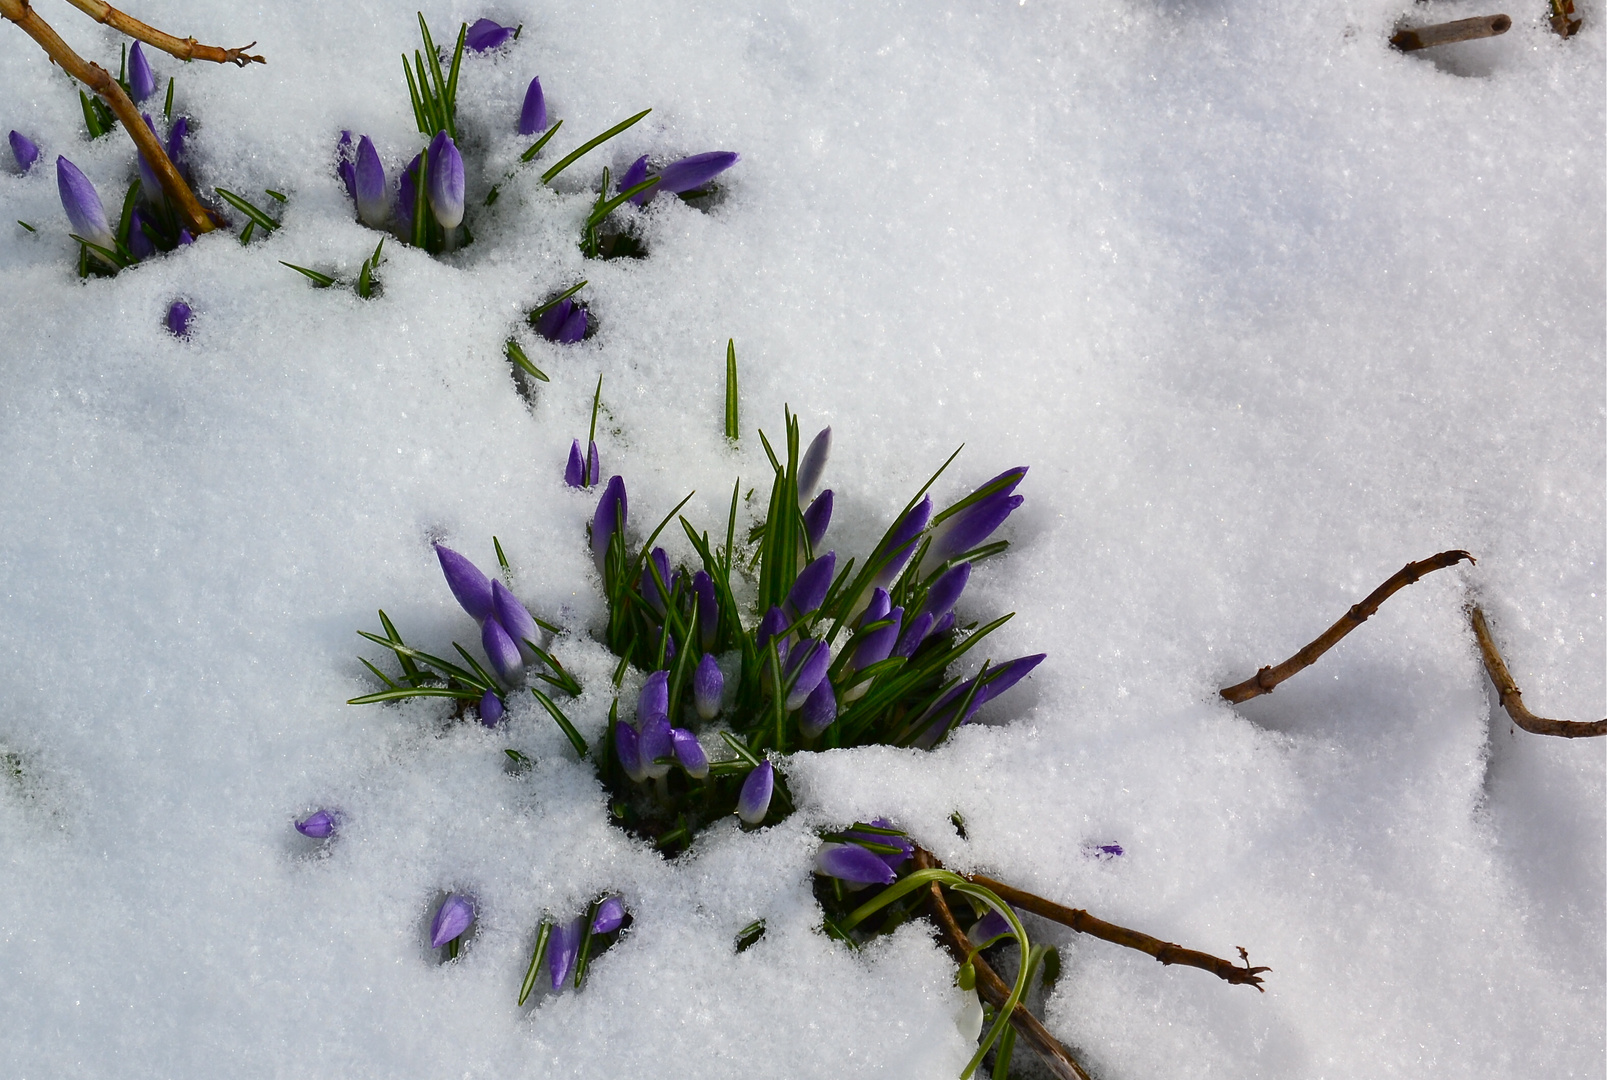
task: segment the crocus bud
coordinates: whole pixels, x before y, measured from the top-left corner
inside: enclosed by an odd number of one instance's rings
[[[622,720],[615,723],[615,747],[622,768],[633,781],[641,782],[647,778],[647,774],[643,771],[640,758],[639,740],[635,729]]]
[[[791,623],[786,614],[780,607],[772,606],[761,620],[756,631],[756,648],[763,650],[768,643],[785,629]],[[785,659],[785,650],[780,653]]]
[[[539,77],[534,77],[530,82],[524,100],[518,124],[518,134],[528,136],[544,130],[548,127],[547,109]]]
[[[852,644],[853,651],[849,671],[856,672],[887,659],[891,656],[900,636],[903,614],[903,608],[893,608],[880,619],[860,621],[862,626],[870,626],[877,622],[886,622],[884,626],[861,633]],[[869,690],[871,683],[867,680],[851,687],[844,693],[844,701],[851,702],[859,699]],[[876,590],[885,597],[881,590]]]
[[[711,720],[718,714],[724,686],[724,677],[712,653],[705,653],[694,672],[692,680],[693,695],[696,709],[700,717],[705,720]]]
[[[763,821],[768,811],[774,787],[774,770],[770,761],[764,761],[747,775],[740,792],[736,811],[740,819],[746,824],[756,826]]]
[[[928,613],[914,617],[905,627],[893,649],[891,656],[909,658],[926,637],[934,621],[933,616]]]
[[[710,650],[713,646],[717,635],[719,618],[719,607],[714,584],[711,577],[704,570],[698,570],[691,577],[690,585],[692,594],[696,601],[700,640],[703,650]]]
[[[811,549],[818,548],[829,526],[832,515],[834,498],[832,489],[826,489],[815,497],[803,514],[804,527]]]
[[[798,493],[800,502],[807,502],[814,495],[830,453],[832,432],[829,426],[820,431],[811,442],[801,460],[797,474]]]
[[[620,175],[617,185],[617,192],[623,192],[641,183],[646,179],[648,158],[646,154],[638,158]],[[631,197],[631,201],[640,206],[650,199],[657,189],[657,185]]]
[[[150,97],[156,90],[156,80],[139,42],[135,42],[129,53],[127,71],[130,95],[134,103],[139,103]]]
[[[936,579],[928,590],[917,615],[931,615],[934,621],[951,610],[967,584],[972,565],[967,562],[951,568]]]
[[[787,597],[788,613],[795,618],[818,610],[830,587],[835,568],[835,552],[828,552],[813,561],[799,573]]]
[[[830,679],[822,678],[804,701],[799,716],[799,728],[807,738],[816,738],[828,728],[835,720],[837,715],[837,701]]]
[[[705,779],[709,773],[709,761],[695,734],[686,729],[672,729],[673,752],[677,761],[688,775],[695,779]]]
[[[516,28],[501,25],[487,18],[479,18],[466,31],[464,43],[466,51],[479,53],[499,47],[513,37]]]
[[[495,728],[504,714],[505,708],[501,699],[494,690],[487,690],[480,700],[479,707],[480,722],[488,728]]]
[[[482,645],[495,672],[507,684],[516,684],[523,672],[523,660],[518,647],[506,630],[495,618],[487,618],[482,625]]]
[[[521,651],[527,650],[526,641],[537,642],[539,631],[533,618],[521,602],[498,580],[493,580],[492,585],[493,616]]]
[[[990,909],[984,916],[971,926],[966,935],[973,946],[979,947],[996,938],[1013,934],[1013,930],[1008,920],[1000,913]]]
[[[880,587],[887,587],[895,580],[914,549],[916,542],[931,516],[931,501],[928,495],[894,526],[884,540],[888,560],[877,574],[873,584]]]
[[[19,170],[23,173],[27,173],[40,156],[40,151],[36,144],[16,130],[12,130],[9,135],[10,147]]]
[[[404,170],[399,181],[397,197],[397,217],[404,227],[410,229],[415,215],[418,170],[422,163],[422,154],[415,156]],[[352,196],[355,200],[355,174],[354,172],[351,187]]]
[[[554,990],[561,989],[571,974],[577,959],[585,922],[581,918],[577,918],[568,923],[560,923],[554,927],[548,941],[547,953],[551,985]]]
[[[460,225],[464,215],[465,176],[462,157],[451,137],[443,130],[437,134],[429,149],[427,187],[431,211],[443,229],[450,231]]]
[[[574,488],[581,488],[586,486],[586,475],[587,467],[582,455],[578,439],[572,441],[572,445],[564,475],[564,480],[567,485]]]
[[[577,343],[585,337],[589,324],[589,310],[582,304],[572,303],[561,324],[555,332],[554,340],[561,344],[570,344]]]
[[[932,542],[926,562],[935,565],[982,545],[1013,511],[1022,504],[1024,498],[1011,494],[1027,473],[1027,467],[1017,467],[1000,474],[983,487],[1003,482],[1004,486],[984,497],[965,510],[947,519],[933,531]]]
[[[636,716],[638,729],[644,731],[649,723],[668,718],[668,671],[660,670],[650,674],[644,684],[639,696]]]
[[[178,338],[187,338],[189,334],[189,325],[192,315],[191,307],[182,300],[174,300],[170,306],[165,318],[165,323],[168,331]]]
[[[927,637],[940,637],[949,631],[955,625],[956,617],[953,611],[949,611],[934,622],[928,632]]]
[[[641,575],[640,590],[645,601],[661,616],[666,612],[671,576],[667,553],[661,548],[655,547],[649,555],[649,565],[644,568]]]
[[[719,174],[734,165],[740,158],[736,152],[715,151],[702,153],[683,158],[665,167],[660,174],[661,182],[648,192],[680,193],[694,190],[703,186]]]
[[[128,249],[135,259],[142,261],[150,257],[156,253],[156,248],[142,227],[144,223],[144,215],[136,208],[131,211],[128,238]]]
[[[443,901],[434,918],[431,929],[431,948],[440,948],[466,931],[475,918],[475,908],[472,900],[454,892]]]
[[[1009,661],[990,670],[984,682],[977,689],[965,714],[959,717],[957,723],[964,724],[988,701],[997,697],[1021,680],[1045,659],[1046,654],[1036,654]],[[917,727],[923,722],[927,724],[925,731],[917,738],[916,745],[928,748],[956,723],[956,715],[961,703],[978,681],[976,677],[958,684],[940,697],[917,722]]]
[[[897,879],[894,871],[874,853],[856,844],[824,844],[817,855],[817,872],[855,885],[890,884]]]
[[[857,624],[858,628],[862,628],[870,624],[885,619],[891,609],[890,597],[886,590],[876,587],[872,592],[872,596]]]
[[[675,755],[673,731],[667,718],[658,717],[642,725],[638,738],[638,751],[641,769],[649,777],[657,779],[667,775]]]
[[[365,224],[375,228],[383,227],[387,218],[386,179],[383,165],[369,136],[364,135],[358,145],[354,167],[355,189],[355,199],[359,218]],[[435,161],[432,154],[432,173]]]
[[[586,466],[585,486],[589,487],[600,480],[600,458],[595,441],[590,441],[588,450]],[[583,328],[582,337],[584,332]]]
[[[181,115],[172,124],[166,144],[166,150],[171,162],[183,172],[183,162],[188,126],[188,117]]]
[[[848,831],[844,835],[856,841],[863,841],[898,848],[898,852],[872,852],[895,870],[913,855],[915,845],[907,837],[857,831]],[[869,824],[886,829],[893,827],[887,819],[879,817],[872,820]]]
[[[608,482],[594,515],[591,540],[594,559],[599,570],[603,570],[609,546],[616,528],[622,528],[627,522],[628,505],[626,491],[622,477],[615,475]]]
[[[193,236],[187,228],[182,228],[179,233],[178,242],[178,246],[186,246],[192,244],[194,240]]]
[[[786,710],[791,711],[800,708],[815,689],[824,679],[831,661],[830,651],[824,640],[806,639],[792,650],[788,665],[788,675],[794,680],[786,701]]]
[[[438,542],[434,546],[444,575],[453,594],[465,611],[478,621],[483,621],[493,614],[492,583],[469,559]]]
[[[115,239],[107,219],[104,207],[93,185],[77,167],[63,156],[58,156],[56,163],[59,195],[74,232],[85,239],[110,250],[115,249]]]
[[[623,903],[618,897],[608,896],[598,904],[592,925],[592,934],[606,934],[618,929],[623,922],[626,913]]]
[[[304,819],[295,823],[295,827],[302,835],[315,839],[325,839],[332,835],[336,830],[338,823],[335,816],[328,810],[319,810]]]

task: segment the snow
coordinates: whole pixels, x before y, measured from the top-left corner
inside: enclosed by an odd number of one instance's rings
[[[4,227],[0,746],[24,771],[0,784],[0,1073],[9,1076],[947,1076],[966,1062],[950,962],[917,924],[857,956],[821,935],[809,885],[817,829],[881,814],[944,858],[1183,945],[1272,966],[1264,995],[1031,921],[1067,960],[1044,1019],[1099,1077],[1601,1076],[1607,1063],[1607,762],[1602,744],[1515,733],[1495,707],[1461,609],[1479,599],[1535,712],[1592,721],[1604,710],[1604,71],[1600,4],[1582,2],[1583,32],[1564,43],[1528,8],[1504,37],[1406,57],[1384,46],[1404,4],[1131,3],[859,6],[525,3],[425,10],[435,33],[482,15],[525,26],[517,43],[466,63],[459,94],[475,204],[527,142],[511,135],[528,78],[540,74],[564,149],[649,105],[652,116],[546,189],[525,169],[475,223],[477,242],[443,261],[388,242],[379,299],[313,289],[279,259],[351,276],[374,247],[330,169],[340,130],[371,134],[390,168],[418,149],[397,56],[418,38],[412,9],[371,3],[264,8],[149,0],[139,18],[212,44],[258,43],[266,68],[151,62],[192,118],[201,187],[290,194],[282,230],[245,248],[223,233],[111,279],[78,283],[50,162],[65,153],[112,199],[133,171],[121,136],[86,144],[73,85],[11,25],[0,61],[0,126],[24,131],[45,154],[31,175],[0,174]],[[715,530],[734,480],[765,476],[756,430],[779,433],[783,404],[833,432],[834,547],[859,554],[956,444],[967,448],[936,489],[939,505],[1012,464],[1031,465],[1008,556],[974,574],[961,614],[1017,612],[991,653],[1050,658],[937,753],[872,749],[795,756],[785,768],[801,811],[763,833],[715,828],[672,864],[607,825],[601,791],[533,699],[514,698],[505,730],[446,724],[443,706],[353,707],[377,607],[432,652],[476,635],[442,582],[428,541],[442,538],[487,567],[498,535],[531,609],[572,629],[558,648],[588,692],[569,712],[588,737],[603,729],[610,658],[589,636],[602,611],[584,531],[593,499],[561,485],[569,440],[583,436],[601,372],[603,469],[627,476],[635,521],[655,520],[692,489],[687,514]],[[642,221],[650,258],[587,263],[574,244],[602,166],[717,149],[742,153],[711,213],[658,200]],[[603,890],[621,893],[637,920],[576,993],[514,1004],[539,919],[572,916]],[[1405,562],[1457,546],[1480,562],[1426,577],[1276,694],[1234,708],[1214,691],[1290,654]],[[519,336],[551,381],[522,401],[501,350],[526,310],[581,278],[602,330],[577,347]],[[448,890],[474,894],[481,914],[462,959],[442,967],[426,949],[429,918]],[[59,4],[40,10],[85,55],[115,64],[118,37]],[[725,340],[735,338],[742,375],[742,439],[734,452],[720,436]],[[322,805],[345,815],[327,846],[296,835],[291,822]],[[1489,12],[1438,0],[1412,9],[1417,23]],[[162,327],[178,296],[197,312],[187,342]],[[761,916],[768,934],[739,955],[732,937]],[[505,746],[536,759],[528,775],[506,769]]]

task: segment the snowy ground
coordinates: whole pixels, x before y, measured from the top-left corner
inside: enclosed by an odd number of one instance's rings
[[[245,249],[224,233],[111,280],[77,282],[51,167],[0,177],[4,227],[0,746],[25,768],[0,782],[0,1072],[9,1077],[954,1076],[965,1062],[949,962],[918,926],[859,956],[822,937],[808,884],[815,828],[882,813],[943,856],[1172,941],[1273,966],[1264,995],[1035,924],[1068,959],[1045,1019],[1101,1078],[1602,1076],[1604,1068],[1604,746],[1516,734],[1493,706],[1461,609],[1481,597],[1529,704],[1545,716],[1599,720],[1604,710],[1604,62],[1600,3],[1581,0],[1584,33],[1563,43],[1543,26],[1543,6],[1416,5],[1418,23],[1506,10],[1513,31],[1430,58],[1387,49],[1401,0],[858,5],[527,2],[426,9],[437,31],[483,14],[526,27],[509,52],[465,65],[462,122],[501,173],[525,81],[539,73],[569,145],[648,105],[650,119],[573,170],[569,194],[543,192],[527,172],[477,225],[478,242],[444,263],[390,244],[380,300],[311,289],[279,259],[351,274],[373,245],[330,170],[340,129],[371,133],[393,166],[417,149],[397,56],[417,39],[411,6],[146,1],[137,16],[224,46],[257,39],[269,65],[242,71],[154,59],[194,118],[200,184],[291,195],[282,231]],[[962,614],[1017,611],[992,654],[1049,653],[1034,677],[939,752],[841,751],[788,766],[802,812],[761,835],[716,830],[673,865],[608,827],[597,786],[526,697],[503,732],[440,724],[441,707],[346,707],[372,685],[356,661],[380,605],[423,647],[474,639],[427,546],[441,536],[486,566],[499,535],[531,607],[575,629],[563,646],[589,692],[573,713],[589,733],[603,723],[608,657],[586,637],[601,610],[583,534],[592,503],[560,480],[604,374],[604,469],[628,477],[633,514],[655,519],[693,488],[689,513],[712,527],[735,476],[763,478],[755,427],[778,432],[784,403],[835,432],[836,549],[860,553],[930,470],[963,441],[945,498],[1015,464],[1031,464],[1009,556],[974,577]],[[710,149],[743,153],[712,214],[666,204],[646,221],[651,258],[586,264],[572,242],[602,165]],[[0,118],[119,194],[133,167],[121,136],[86,144],[74,88],[14,26],[2,26]],[[638,920],[579,993],[514,1007],[535,923],[605,889],[622,892]],[[1288,655],[1403,563],[1457,546],[1480,560],[1417,583],[1311,670],[1268,697],[1234,709],[1214,691]],[[524,404],[500,348],[524,310],[583,275],[603,330],[581,347],[528,344],[553,381]],[[481,899],[479,928],[460,963],[438,966],[424,941],[432,905],[451,887]],[[115,62],[116,36],[51,0],[37,6],[86,55]],[[743,364],[743,440],[735,453],[719,437],[726,338]],[[294,816],[338,805],[348,826],[323,855],[290,828]],[[180,295],[198,312],[190,342],[166,334],[161,314]],[[738,956],[732,934],[762,915],[770,934]],[[506,745],[538,759],[524,778],[502,769]]]

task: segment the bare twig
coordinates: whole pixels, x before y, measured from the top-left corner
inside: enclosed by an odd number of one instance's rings
[[[111,25],[114,29],[162,50],[182,60],[202,60],[220,63],[232,63],[242,67],[252,63],[267,63],[262,56],[249,54],[245,51],[255,46],[256,42],[240,48],[227,49],[198,43],[193,37],[181,39],[154,28],[99,0],[67,0],[74,6],[100,23]]]
[[[1399,51],[1413,51],[1458,42],[1501,35],[1511,28],[1511,18],[1504,14],[1490,15],[1425,26],[1404,28],[1393,35],[1389,42]]]
[[[1516,725],[1531,733],[1567,738],[1607,736],[1607,719],[1595,722],[1560,721],[1536,716],[1523,705],[1520,692],[1495,644],[1483,612],[1478,606],[1472,606],[1469,610],[1470,621],[1487,671],[1498,692],[1500,703]]]
[[[1012,991],[979,955],[973,957],[970,943],[956,921],[944,898],[937,881],[930,884],[930,905],[938,923],[945,946],[958,963],[964,963],[969,957],[976,971],[978,992],[996,1008],[1002,1007]],[[1011,1015],[1011,1023],[1022,1040],[1033,1049],[1055,1075],[1063,1080],[1090,1080],[1089,1075],[1064,1047],[1022,1004],[1018,1003]],[[930,852],[916,848],[915,860],[917,868],[928,868],[940,865]]]
[[[31,7],[26,0],[0,0],[0,15],[15,23],[44,48],[51,59],[106,101],[157,176],[169,200],[193,234],[212,231],[214,224],[168,157],[161,143],[143,121],[133,103],[114,78],[104,69],[79,57]]]
[[[1430,572],[1455,565],[1462,561],[1477,562],[1471,554],[1462,550],[1448,550],[1418,562],[1409,563],[1351,609],[1319,637],[1277,667],[1263,667],[1251,679],[1220,690],[1221,696],[1231,702],[1239,703],[1272,691],[1274,687],[1310,665],[1346,635],[1377,611],[1381,604],[1396,592]]]

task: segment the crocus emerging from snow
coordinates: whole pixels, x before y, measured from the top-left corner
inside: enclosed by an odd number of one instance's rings
[[[825,641],[817,639],[804,639],[791,653],[788,664],[788,677],[794,680],[786,701],[786,707],[789,712],[800,708],[825,677],[831,661],[830,651]]]
[[[533,618],[521,602],[497,579],[492,584],[493,615],[521,652],[529,651],[524,642],[537,642],[539,631]]]
[[[700,638],[703,649],[707,650],[713,647],[718,629],[719,609],[715,590],[712,578],[704,570],[698,570],[691,577],[691,592],[696,601]]]
[[[621,476],[615,475],[609,479],[594,516],[591,540],[594,559],[599,569],[603,569],[609,546],[616,529],[624,526],[628,520],[627,514],[628,506],[625,486]]]
[[[320,810],[295,823],[295,827],[302,835],[315,839],[326,839],[336,831],[337,823],[334,815],[326,810]]]
[[[829,526],[832,515],[834,499],[832,489],[825,489],[813,500],[803,514],[804,527],[811,549],[819,546]]]
[[[1023,498],[1012,493],[1026,473],[1027,467],[1017,467],[1000,474],[983,487],[999,484],[1004,485],[966,509],[946,520],[933,531],[932,543],[926,559],[927,564],[934,565],[982,545],[1013,511],[1022,504]]]
[[[583,933],[584,923],[582,918],[577,918],[572,921],[554,926],[548,942],[547,954],[551,985],[554,990],[560,989],[569,977],[577,959]]]
[[[929,495],[909,511],[895,526],[888,537],[885,551],[889,558],[877,574],[873,584],[885,588],[895,580],[914,549],[917,540],[926,526],[931,514],[931,501]]]
[[[660,171],[660,183],[648,191],[649,196],[655,192],[679,194],[700,188],[740,160],[736,152],[714,151],[694,155],[677,160]]]
[[[535,77],[531,80],[525,96],[518,125],[518,134],[528,136],[544,130],[548,127],[547,109],[539,77]]]
[[[370,137],[364,134],[358,145],[354,167],[354,196],[360,220],[371,227],[383,227],[387,217],[386,179],[383,165]]]
[[[934,622],[933,616],[928,613],[917,616],[910,620],[901,633],[890,655],[907,658],[912,655],[926,637]]]
[[[443,901],[434,918],[431,929],[431,948],[440,948],[465,932],[473,921],[475,916],[475,909],[472,900],[454,892]]]
[[[999,696],[1022,679],[1045,659],[1045,653],[1015,659],[990,669],[973,697],[964,715],[958,718],[957,724],[965,724],[983,704]],[[917,745],[928,747],[952,726],[956,726],[956,714],[966,696],[983,676],[979,676],[960,683],[941,696],[920,720],[929,722],[927,728],[916,741]]]
[[[583,457],[578,439],[572,441],[572,446],[565,472],[565,481],[568,486],[579,488],[589,487],[600,479],[600,459],[595,441],[590,443],[588,451]]]
[[[142,152],[136,154],[136,163],[140,181],[142,195],[153,204],[159,203],[166,197],[153,166]],[[154,122],[149,114],[141,114],[144,123],[153,136],[158,138]]]
[[[897,848],[898,852],[873,852],[891,868],[895,870],[912,856],[915,844],[906,837],[859,831],[848,831],[844,835],[856,841],[874,843],[879,845]],[[869,824],[885,830],[893,827],[887,819],[879,817],[872,820]]]
[[[695,706],[700,717],[705,720],[712,720],[718,713],[724,686],[724,677],[713,655],[705,652],[694,672],[692,679],[692,687]]]
[[[480,18],[470,25],[466,33],[464,45],[467,51],[479,53],[497,48],[514,36],[515,28],[501,25],[488,18]]]
[[[660,547],[655,547],[650,554],[647,563],[643,568],[640,588],[644,600],[661,616],[665,613],[668,596],[673,591],[668,554]]]
[[[894,871],[874,853],[856,844],[824,844],[817,856],[817,872],[857,885],[890,884],[897,878]]]
[[[156,80],[142,49],[140,43],[136,42],[131,48],[128,58],[127,72],[130,94],[135,103],[143,102],[156,91]]]
[[[618,929],[623,922],[626,913],[623,903],[618,897],[610,896],[600,902],[593,919],[592,930],[593,934],[606,934]]]
[[[788,613],[796,617],[818,610],[830,587],[835,568],[835,552],[828,552],[813,561],[799,573],[787,597]]]
[[[469,559],[437,542],[434,546],[444,575],[453,594],[465,611],[478,621],[484,621],[493,614],[493,598],[491,581]]]
[[[17,165],[21,172],[27,173],[40,156],[40,152],[36,144],[16,130],[12,130],[9,135],[10,146]]]
[[[639,730],[644,730],[648,724],[663,719],[668,719],[668,671],[659,670],[650,674],[644,684],[638,698],[637,723]]]
[[[495,618],[487,618],[482,625],[482,645],[495,672],[505,683],[512,684],[518,681],[523,671],[523,661],[519,648],[507,631]]]
[[[706,754],[694,733],[686,729],[672,729],[673,752],[676,759],[688,775],[696,779],[706,778],[709,773],[709,762]]]
[[[968,561],[951,568],[936,579],[929,589],[918,613],[920,615],[930,615],[935,620],[950,612],[968,582],[971,565]]]
[[[641,771],[651,778],[657,779],[667,775],[675,756],[673,730],[667,718],[659,717],[643,724],[638,735],[638,751]]]
[[[828,426],[820,431],[811,442],[804,454],[797,472],[797,482],[800,502],[807,502],[813,495],[818,485],[829,456],[831,445],[831,428]]]
[[[535,330],[543,337],[558,344],[572,344],[580,341],[584,338],[589,326],[589,314],[587,308],[571,299],[566,298],[541,314],[536,321]]]
[[[764,761],[749,773],[742,786],[737,803],[737,815],[747,825],[758,825],[763,821],[768,811],[774,787],[774,770],[770,761]]]
[[[439,224],[448,231],[454,229],[462,222],[464,214],[465,177],[462,157],[452,138],[443,131],[437,134],[430,147],[427,187],[431,210]]]
[[[192,314],[190,306],[182,300],[174,300],[170,306],[165,318],[165,324],[170,333],[179,338],[187,338],[189,333],[189,325]]]
[[[617,184],[617,191],[623,192],[641,183],[646,179],[648,158],[645,154],[638,158],[620,174]],[[644,204],[652,195],[656,186],[632,196],[631,201],[639,205]]]
[[[802,732],[808,739],[817,737],[836,720],[837,712],[837,703],[834,691],[829,679],[822,678],[804,701],[799,716],[799,725]]]
[[[497,726],[505,712],[504,704],[494,690],[487,690],[480,700],[479,707],[480,722],[489,729]]]
[[[58,156],[56,163],[59,195],[74,232],[88,241],[109,249],[114,249],[115,241],[104,207],[93,185],[77,167],[64,157]]]
[[[641,765],[638,736],[635,729],[623,721],[617,721],[614,730],[616,752],[622,767],[626,773],[633,781],[640,782],[646,779],[647,775]]]
[[[131,213],[128,235],[128,247],[131,254],[138,260],[147,259],[156,253],[156,249],[150,238],[144,230],[144,214],[136,207]]]
[[[418,172],[423,159],[421,154],[415,156],[404,169],[399,181],[397,197],[397,217],[406,228],[410,228],[415,216],[417,194]],[[355,174],[353,173],[351,192],[355,200]]]

